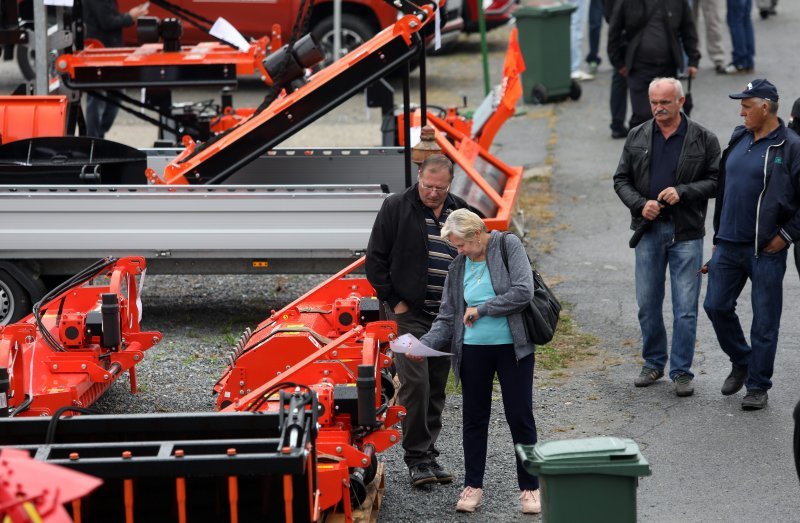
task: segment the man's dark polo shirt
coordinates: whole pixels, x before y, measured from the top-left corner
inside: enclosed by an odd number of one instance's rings
[[[676,177],[677,169],[687,129],[686,119],[681,114],[681,123],[676,131],[666,139],[656,124],[654,127],[650,171],[651,175],[650,182],[650,191],[647,198],[654,201],[663,189],[670,187],[674,187],[677,182]],[[662,211],[660,217],[669,217],[669,207],[665,207]]]

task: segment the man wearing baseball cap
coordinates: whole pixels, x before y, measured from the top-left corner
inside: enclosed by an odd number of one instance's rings
[[[800,137],[789,131],[778,117],[778,93],[776,87],[766,79],[756,79],[749,83],[741,93],[730,94],[730,98],[739,100],[744,124],[736,128],[721,158],[717,190],[717,203],[714,216],[714,251],[708,267],[709,278],[704,307],[713,325],[721,348],[730,358],[732,369],[721,389],[722,395],[732,395],[745,386],[747,390],[741,405],[743,410],[758,410],[766,407],[776,352],[782,307],[782,282],[785,272],[788,246],[800,238]],[[751,296],[753,316],[749,345],[734,308],[748,277],[752,283]]]

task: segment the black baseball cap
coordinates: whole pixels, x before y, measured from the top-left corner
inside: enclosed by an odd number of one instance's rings
[[[740,93],[735,93],[728,95],[732,99],[761,98],[774,102],[778,102],[778,95],[777,88],[770,82],[766,79],[755,79],[748,83],[744,90]]]

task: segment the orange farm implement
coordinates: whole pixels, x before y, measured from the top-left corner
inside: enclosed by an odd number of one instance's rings
[[[135,365],[143,360],[144,352],[162,339],[159,332],[140,332],[139,324],[138,282],[145,269],[144,258],[132,257],[120,259],[104,259],[89,267],[52,291],[34,306],[34,311],[20,322],[0,328],[0,417],[31,416],[50,416],[62,407],[87,407],[93,404],[122,373],[129,372],[132,392],[136,392]]]

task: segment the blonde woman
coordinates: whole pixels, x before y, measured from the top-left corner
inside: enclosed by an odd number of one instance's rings
[[[538,440],[532,406],[532,396],[534,361],[534,344],[527,338],[521,314],[532,298],[534,287],[530,265],[521,241],[514,235],[503,236],[499,231],[488,232],[480,217],[467,209],[460,209],[451,213],[442,229],[442,235],[457,249],[458,255],[451,264],[445,283],[440,311],[430,330],[421,340],[426,345],[441,350],[451,343],[452,367],[457,383],[462,382],[463,398],[463,444],[465,464],[464,488],[455,507],[459,512],[473,512],[482,503],[493,382],[495,374],[499,377],[506,417],[514,443],[533,444]],[[517,476],[523,513],[539,513],[541,509],[537,478],[525,471],[517,457]],[[501,241],[506,241],[508,269],[504,263],[501,251]],[[515,455],[514,448],[508,448],[508,456]]]

